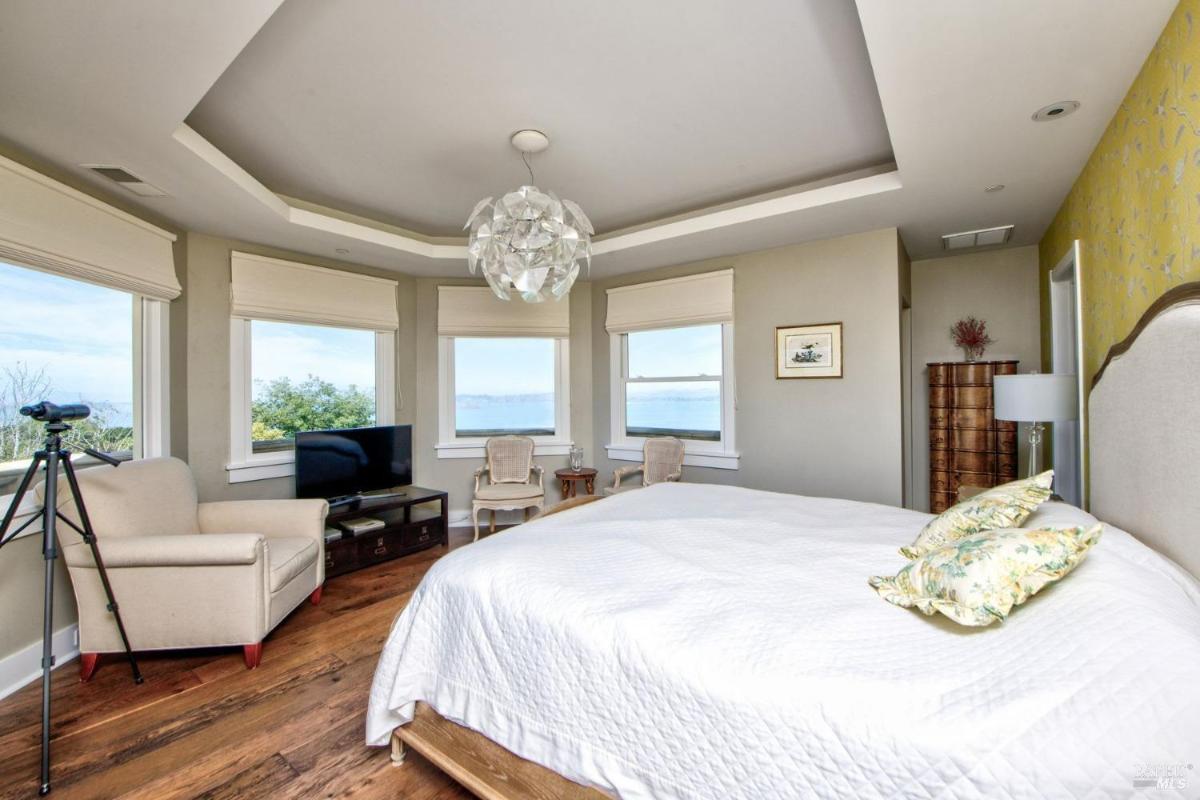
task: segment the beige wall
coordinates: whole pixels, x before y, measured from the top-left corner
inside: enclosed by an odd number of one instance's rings
[[[172,414],[180,403],[186,403],[187,447],[186,456],[196,478],[201,501],[261,498],[283,498],[295,496],[292,477],[230,484],[225,467],[229,460],[230,288],[231,278],[230,253],[236,250],[398,280],[397,300],[400,322],[397,351],[397,424],[415,423],[414,406],[416,379],[413,358],[415,319],[414,278],[212,236],[188,234],[186,238],[187,291],[182,299],[186,308],[186,382],[185,401],[172,397]]]
[[[616,286],[731,267],[735,270],[735,365],[737,389],[736,437],[741,459],[738,471],[686,466],[683,480],[740,485],[769,490],[901,504],[903,476],[900,350],[901,249],[895,228],[689,264],[595,282],[592,291],[594,445],[587,458],[600,468],[607,483],[614,468],[626,463],[607,460],[604,448],[610,437],[609,334],[605,331],[606,290]],[[774,375],[774,332],[775,326],[840,321],[844,324],[844,375],[843,379],[777,380]]]
[[[473,473],[482,463],[482,459],[439,459],[434,447],[439,435],[438,384],[437,287],[441,285],[478,285],[478,281],[455,279],[421,278],[416,281],[416,374],[420,376],[416,391],[417,424],[414,430],[415,480],[422,485],[449,491],[452,514],[460,518],[462,513],[470,509],[473,492]],[[570,293],[570,332],[569,348],[572,440],[586,447],[593,440],[590,409],[592,375],[591,328],[591,283],[579,280]],[[546,503],[553,503],[561,498],[553,477],[553,470],[567,466],[567,456],[538,457],[535,461],[545,469]]]
[[[963,359],[963,352],[954,345],[949,330],[955,321],[972,315],[987,322],[989,333],[995,341],[984,357],[990,359],[1020,359],[1019,370],[1023,372],[1038,369],[1040,364],[1040,319],[1037,246],[1029,246],[919,261],[912,263],[912,394],[911,413],[914,445],[912,455],[913,507],[922,510],[929,509],[928,394],[927,362]],[[1018,438],[1020,445],[1020,471],[1025,469],[1027,449],[1023,441],[1027,431],[1022,425]]]

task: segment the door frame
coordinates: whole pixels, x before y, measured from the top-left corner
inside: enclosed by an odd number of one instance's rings
[[[1073,352],[1077,385],[1079,416],[1075,430],[1079,505],[1084,509],[1088,508],[1087,487],[1088,468],[1086,456],[1086,439],[1087,429],[1083,350],[1083,322],[1081,264],[1081,240],[1075,239],[1066,253],[1047,275],[1050,327],[1050,372],[1059,372],[1055,357],[1055,352],[1061,352],[1060,343],[1067,336],[1073,336]],[[1055,423],[1053,435],[1055,458],[1057,463],[1058,454],[1070,444],[1071,430]]]

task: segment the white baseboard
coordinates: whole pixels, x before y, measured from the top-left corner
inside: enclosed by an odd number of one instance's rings
[[[0,660],[0,700],[8,696],[39,678],[41,674],[42,642],[38,641]],[[55,655],[55,669],[79,656],[77,632],[77,624],[72,624],[55,632],[53,636],[53,651]]]

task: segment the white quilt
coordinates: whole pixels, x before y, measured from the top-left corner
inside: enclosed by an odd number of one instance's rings
[[[376,671],[367,720],[367,742],[381,746],[423,699],[444,716],[570,778],[625,798],[923,797],[1125,797],[1150,771],[1179,773],[1189,783],[1182,796],[1200,796],[1200,738],[1200,584],[1172,563],[1111,526],[1079,569],[1016,610],[1005,624],[976,630],[889,605],[866,584],[869,575],[894,573],[904,562],[896,549],[912,540],[929,515],[884,506],[697,484],[660,484],[539,520],[453,552],[434,564],[393,628]],[[1048,504],[1033,518],[1068,523],[1091,517],[1066,505]]]

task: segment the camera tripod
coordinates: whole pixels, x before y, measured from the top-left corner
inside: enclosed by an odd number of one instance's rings
[[[41,756],[39,796],[50,793],[50,735],[51,670],[55,662],[53,651],[53,591],[55,564],[58,554],[57,522],[61,521],[79,534],[90,548],[107,600],[107,609],[112,613],[132,670],[135,683],[141,684],[143,679],[132,651],[84,503],[71,459],[72,452],[63,446],[62,434],[71,429],[63,417],[75,419],[86,417],[91,411],[85,406],[58,407],[48,402],[20,409],[22,414],[46,422],[46,435],[43,449],[36,452],[0,525],[0,548],[36,521],[42,521],[44,572],[44,612],[42,662],[42,711]],[[43,508],[10,534],[9,529],[28,489],[43,465],[46,471]],[[58,511],[58,474],[61,465],[79,517],[79,525]],[[83,448],[86,453],[115,467],[121,464],[117,459],[89,448]]]

